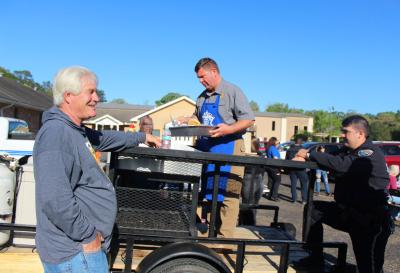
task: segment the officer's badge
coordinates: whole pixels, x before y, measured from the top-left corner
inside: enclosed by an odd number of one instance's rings
[[[367,157],[371,156],[374,152],[373,150],[369,149],[362,149],[364,150],[359,150],[358,152],[358,156],[361,157]]]

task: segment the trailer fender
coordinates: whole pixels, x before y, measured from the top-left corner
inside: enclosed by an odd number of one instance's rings
[[[198,259],[212,265],[214,267],[221,273],[231,273],[231,272],[224,262],[221,259],[213,250],[203,245],[197,243],[187,242],[176,242],[164,246],[159,248],[155,250],[145,257],[137,267],[136,272],[139,273],[148,273],[158,266],[165,263],[175,259],[184,258],[191,258]]]

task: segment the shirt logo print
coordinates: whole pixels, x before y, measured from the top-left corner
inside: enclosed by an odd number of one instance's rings
[[[213,126],[214,126],[213,122],[215,118],[207,109],[203,114],[202,116],[203,122],[204,125]]]

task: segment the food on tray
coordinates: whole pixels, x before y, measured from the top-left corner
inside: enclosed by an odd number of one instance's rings
[[[202,124],[197,120],[198,119],[193,118],[192,118],[188,121],[188,125],[191,126],[198,126]]]

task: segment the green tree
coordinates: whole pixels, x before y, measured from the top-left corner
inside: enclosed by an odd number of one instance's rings
[[[259,112],[259,107],[258,103],[252,100],[249,102],[251,109],[255,112]]]
[[[18,80],[18,78],[12,73],[8,70],[2,67],[0,67],[0,73],[1,73],[3,77],[9,78],[14,80]]]
[[[392,138],[391,132],[388,126],[378,120],[375,120],[370,123],[370,132],[371,138],[374,140],[391,140]]]
[[[38,83],[33,80],[33,77],[31,72],[27,70],[17,70],[12,73],[8,70],[2,67],[0,67],[0,72],[2,76],[16,81],[33,89],[39,92],[42,92],[50,96],[52,95],[52,85],[50,81],[46,81],[41,84]]]
[[[312,133],[305,131],[300,131],[300,132],[294,135],[293,134],[292,140],[294,141],[297,137],[301,137],[304,141],[310,141],[312,138]]]
[[[122,98],[115,98],[117,99],[112,99],[114,100],[110,101],[110,103],[123,104],[127,104],[127,102]]]
[[[162,97],[161,99],[156,101],[155,103],[158,107],[159,106],[168,102],[176,99],[183,96],[186,96],[179,93],[174,92],[170,92]]]
[[[26,70],[15,70],[13,74],[15,75],[19,82],[36,90],[38,90],[40,86],[40,84],[37,84],[33,79],[33,77],[30,71]]]
[[[395,140],[399,139],[400,125],[400,118],[398,112],[380,112],[376,116],[370,115],[367,117],[370,123],[371,131],[371,135],[372,139],[377,140]]]
[[[310,113],[313,117],[314,119],[314,132],[317,133],[322,133],[326,134],[330,136],[337,135],[340,133],[341,121],[340,115],[337,114],[339,113],[333,112],[329,112],[322,110],[315,110]]]
[[[391,133],[391,139],[394,141],[400,141],[400,127],[399,129],[393,130]]]
[[[265,112],[274,112],[283,113],[287,113],[289,112],[289,108],[288,104],[280,103],[276,103],[272,104],[266,106]]]
[[[99,102],[107,102],[107,101],[104,90],[100,89],[97,89],[97,94],[99,98]]]

